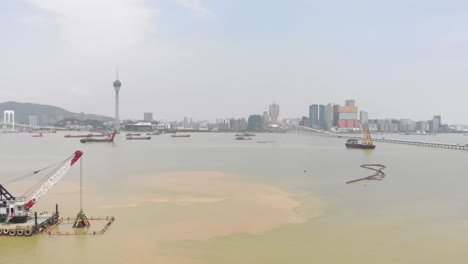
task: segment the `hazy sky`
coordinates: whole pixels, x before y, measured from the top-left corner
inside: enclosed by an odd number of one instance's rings
[[[370,118],[393,117],[397,118],[430,119],[435,114],[441,114],[444,121],[452,123],[468,123],[468,1],[408,0],[341,0],[314,1],[309,0],[67,0],[0,0],[0,101],[22,101],[56,105],[75,112],[100,113],[113,116],[114,100],[113,83],[117,64],[120,70],[121,87],[121,118],[142,118],[145,111],[153,112],[156,119],[179,119],[189,116],[197,120],[230,117],[245,117],[253,113],[261,113],[273,100],[281,104],[280,118],[306,116],[311,103],[344,103],[344,99],[355,99],[360,109],[368,111]]]

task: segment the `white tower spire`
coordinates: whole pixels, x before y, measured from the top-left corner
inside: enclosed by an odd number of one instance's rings
[[[116,131],[120,131],[120,127],[119,110],[119,93],[121,86],[122,83],[119,81],[118,70],[118,66],[116,69],[116,79],[113,84],[113,86],[115,90],[115,101],[116,99],[115,106],[115,119],[114,130]]]

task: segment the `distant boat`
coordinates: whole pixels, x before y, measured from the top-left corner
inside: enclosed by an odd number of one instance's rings
[[[237,137],[236,140],[251,140],[251,138],[242,136],[243,137]]]
[[[186,134],[181,135],[179,134],[174,134],[170,136],[173,137],[189,137],[192,135]]]
[[[235,134],[236,137],[246,137],[257,136],[254,134],[245,132],[241,134]]]
[[[126,136],[139,136],[142,134],[140,133],[127,133]]]
[[[346,145],[347,148],[351,148],[368,149],[375,149],[375,144],[374,146],[373,141],[370,135],[370,133],[369,129],[366,129],[364,135],[362,142],[363,143],[358,143],[360,142],[356,139],[348,139],[345,145]]]
[[[148,133],[145,135],[159,135],[160,133],[156,131],[154,132]]]
[[[44,133],[56,133],[56,130],[52,129],[53,130],[45,130],[37,131],[35,132]]]
[[[127,136],[126,139],[129,140],[150,140],[151,138],[150,136],[146,137],[139,137],[131,136]]]
[[[41,133],[37,134],[32,135],[32,137],[43,137],[43,134]]]

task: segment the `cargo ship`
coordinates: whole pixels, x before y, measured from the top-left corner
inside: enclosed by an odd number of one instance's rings
[[[105,138],[97,138],[89,137],[80,139],[80,142],[83,143],[99,143],[103,142],[112,143],[114,140],[114,136],[115,138],[116,131],[112,132],[114,133],[107,134]]]
[[[246,133],[239,134],[235,134],[236,137],[249,137],[256,136],[255,134],[244,132]]]
[[[356,139],[351,139],[347,140],[346,144],[345,144],[347,148],[369,149],[375,149],[375,144],[374,146],[373,141],[370,135],[370,133],[369,129],[366,129],[364,135],[363,139],[361,143]]]
[[[181,135],[177,134],[170,135],[173,137],[190,137],[190,135],[188,134]]]
[[[238,137],[236,137],[236,140],[251,140],[251,138],[242,136]]]
[[[146,137],[141,137],[127,136],[126,139],[129,140],[150,140],[151,138],[150,136]]]
[[[63,137],[68,138],[82,138],[99,137],[105,137],[106,135],[105,133],[101,134],[90,134],[92,133],[88,134],[84,135],[85,134],[79,135],[66,135]]]

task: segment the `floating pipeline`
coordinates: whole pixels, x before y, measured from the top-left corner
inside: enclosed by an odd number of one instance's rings
[[[372,175],[366,177],[353,180],[346,182],[346,184],[349,184],[361,181],[368,180],[382,180],[384,179],[386,175],[382,170],[386,168],[386,166],[379,164],[364,164],[360,167],[367,169],[375,171],[376,172]]]
[[[115,221],[115,217],[111,216],[99,217],[91,217],[87,220],[92,221],[106,221],[106,224],[100,229],[91,231],[89,227],[85,232],[80,233],[75,231],[76,232],[68,232],[52,231],[55,227],[60,226],[61,223],[75,221],[77,217],[72,217],[60,218],[54,214],[54,215],[36,227],[28,227],[24,228],[20,227],[14,227],[10,228],[0,227],[0,236],[9,237],[19,237],[17,236],[27,237],[35,235],[64,236],[68,236],[77,235],[81,236],[86,235],[103,235],[113,223]]]

